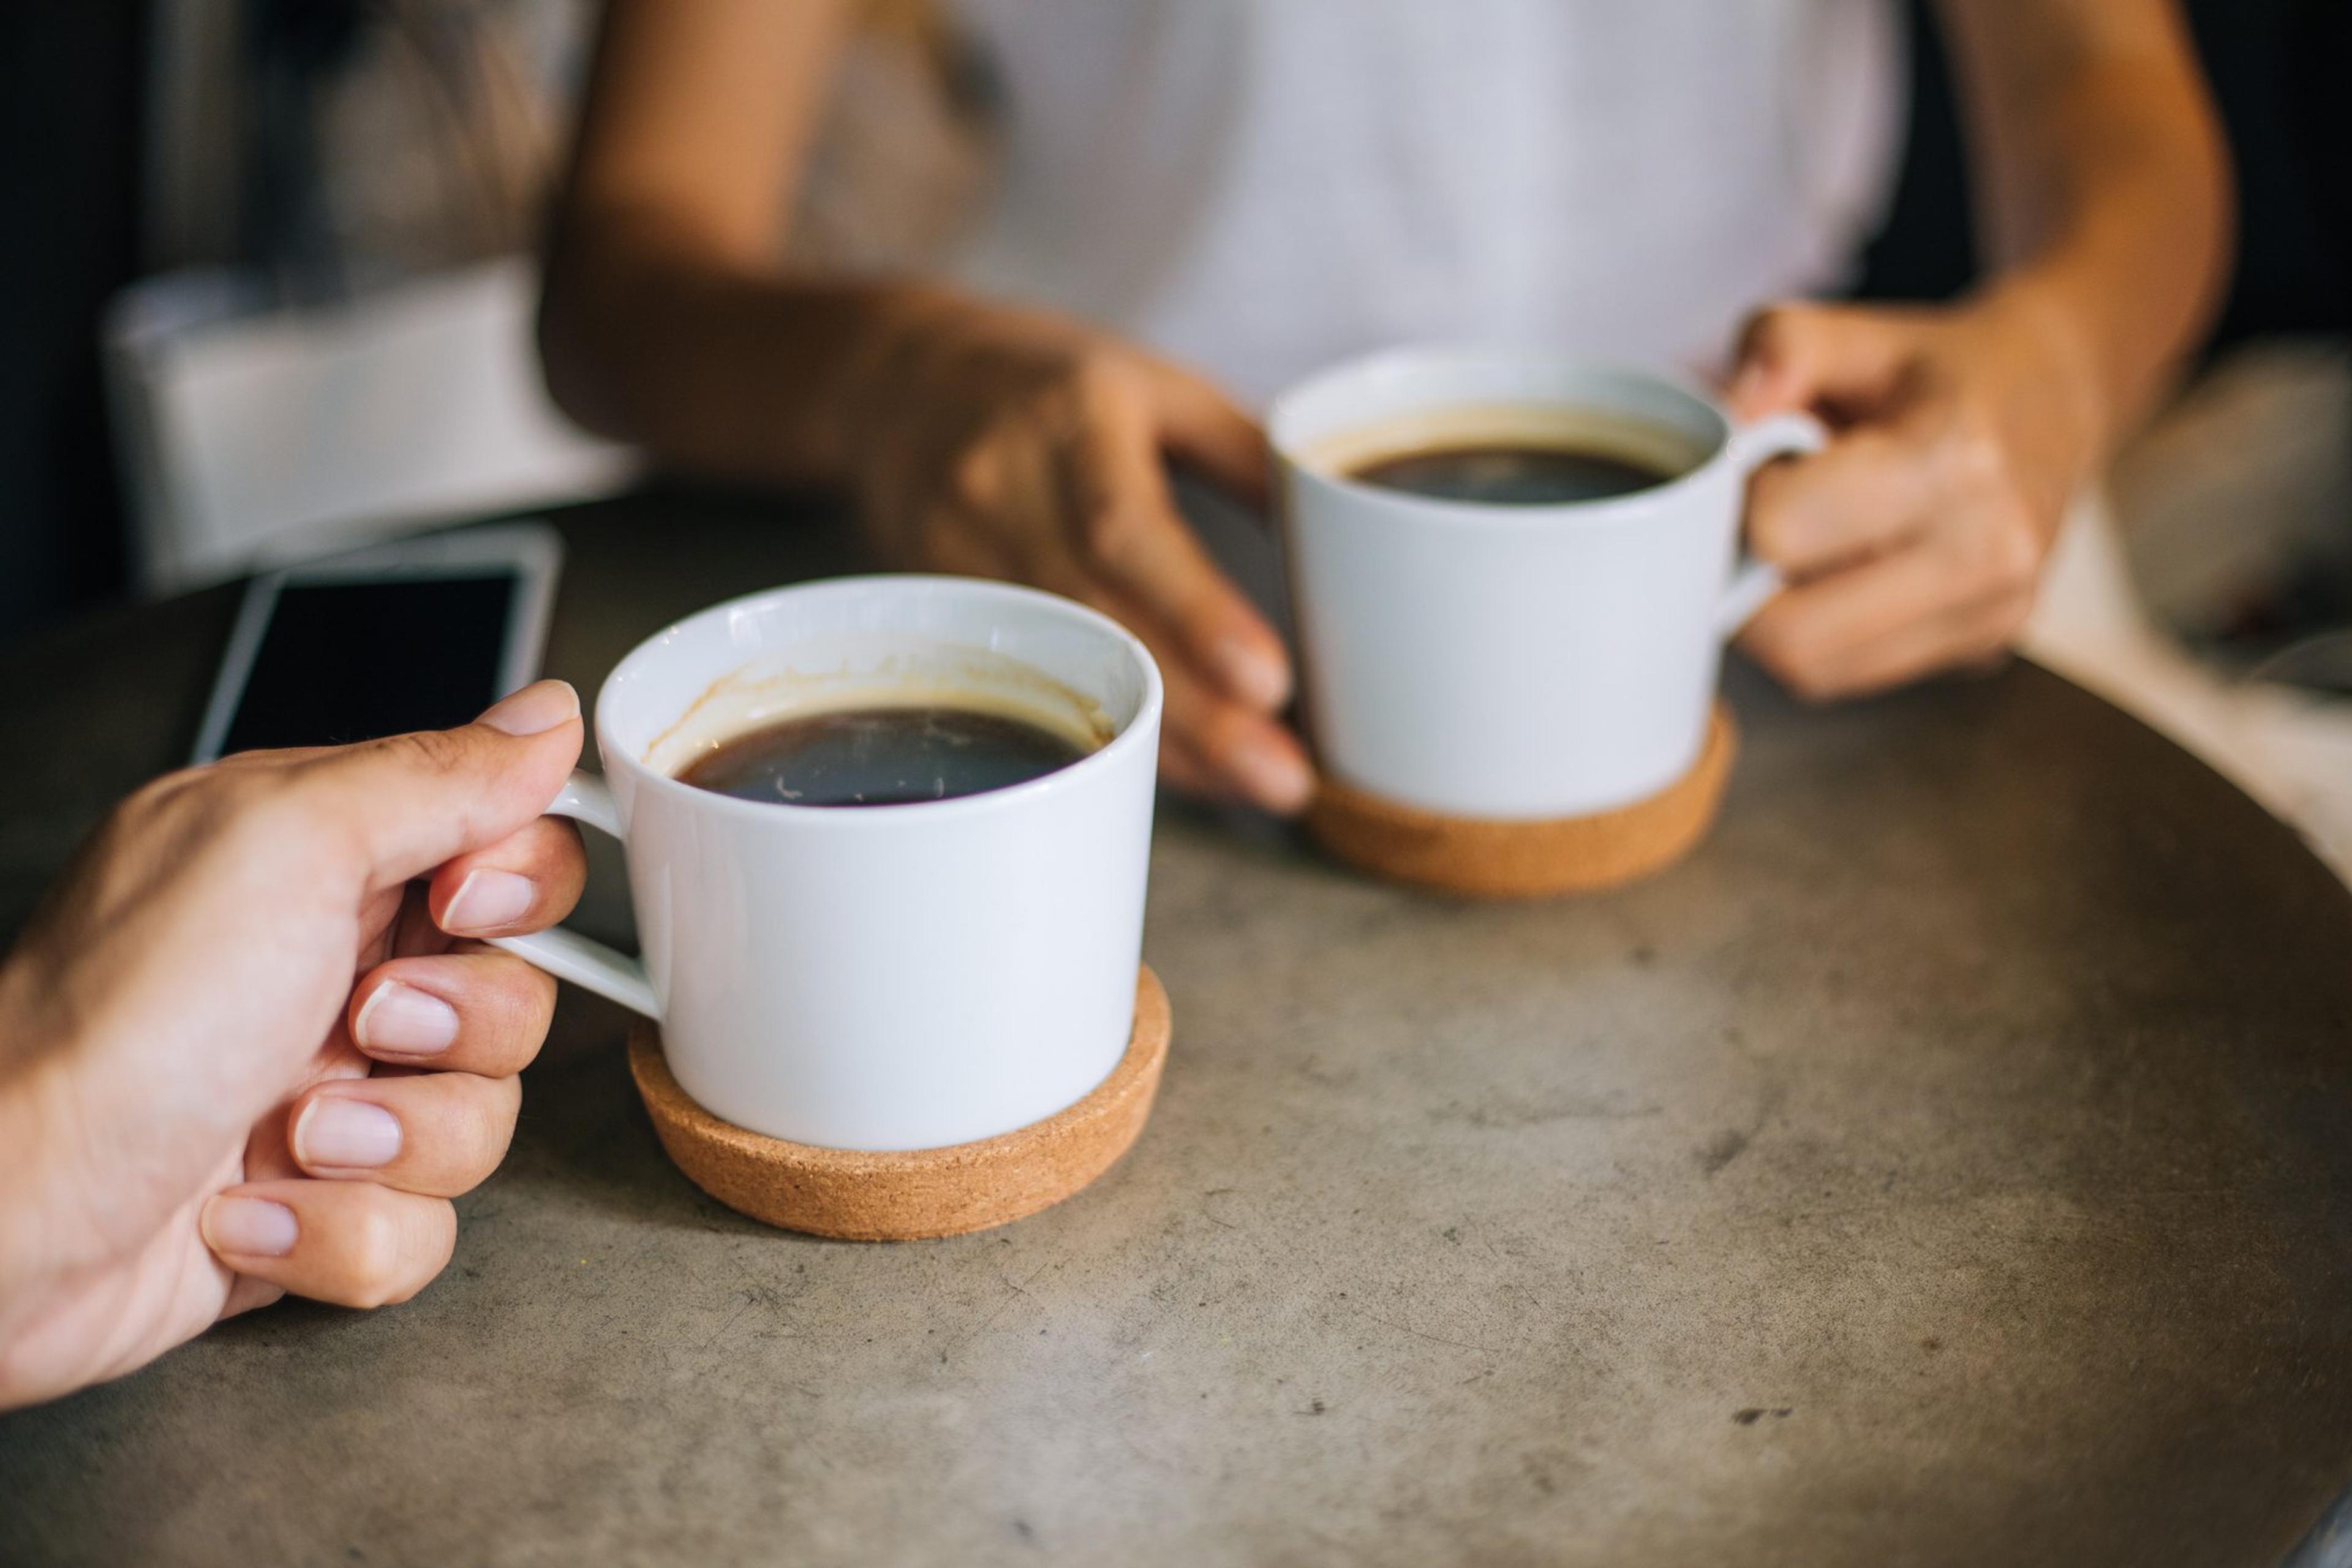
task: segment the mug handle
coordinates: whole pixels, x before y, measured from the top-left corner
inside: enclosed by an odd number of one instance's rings
[[[517,955],[557,978],[572,982],[658,1022],[662,1010],[642,962],[559,925],[538,933],[487,939],[494,945]],[[569,817],[620,839],[624,832],[615,801],[601,776],[575,770],[545,814]]]
[[[1821,451],[1828,443],[1829,432],[1818,418],[1808,413],[1790,411],[1734,430],[1728,444],[1728,456],[1743,485],[1762,465],[1783,457]],[[1727,640],[1736,636],[1762,606],[1783,587],[1778,568],[1745,553],[1717,608],[1716,627],[1718,637]]]

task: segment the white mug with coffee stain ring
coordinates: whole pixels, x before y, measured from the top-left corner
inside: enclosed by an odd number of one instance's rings
[[[1108,1076],[1129,1046],[1136,998],[1162,695],[1157,666],[1139,640],[1105,616],[1052,595],[1006,584],[942,577],[871,576],[784,587],[714,606],[656,633],[621,661],[599,691],[593,726],[604,774],[576,773],[551,808],[621,839],[643,956],[635,960],[562,928],[497,944],[661,1023],[669,1068],[690,1097],[723,1120],[770,1136],[820,1147],[876,1151],[936,1148],[984,1139],[1044,1120],[1081,1100]],[[936,801],[850,808],[740,799],[683,783],[674,774],[718,743],[797,713],[914,700],[989,708],[1100,742],[1077,762],[1009,787]]]
[[[1773,458],[1819,449],[1825,432],[1810,416],[1787,416],[1740,427],[1711,399],[1656,376],[1516,350],[1435,347],[1386,352],[1326,371],[1278,397],[1270,412],[1286,566],[1303,668],[1306,721],[1321,766],[1339,782],[1392,802],[1447,816],[1514,821],[1570,817],[1622,807],[1665,790],[1698,760],[1717,682],[1721,646],[1780,586],[1770,567],[1737,559],[1747,479]],[[1518,444],[1612,454],[1668,476],[1654,486],[1601,499],[1538,504],[1433,499],[1349,479],[1366,464],[1416,451]]]

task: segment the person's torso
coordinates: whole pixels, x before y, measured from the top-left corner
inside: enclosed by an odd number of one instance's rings
[[[1885,0],[961,0],[960,13],[1003,86],[1005,156],[1002,191],[954,268],[967,283],[1077,311],[1202,367],[1253,401],[1335,358],[1403,340],[1527,341],[1585,355],[1688,365],[1719,357],[1742,315],[1767,299],[1833,283],[1880,211],[1901,121],[1898,27]]]

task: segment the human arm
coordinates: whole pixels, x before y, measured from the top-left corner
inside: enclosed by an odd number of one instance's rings
[[[1264,500],[1265,444],[1256,426],[1203,378],[1072,320],[992,303],[920,279],[832,279],[787,270],[780,248],[791,200],[848,19],[841,0],[782,6],[755,0],[617,0],[609,7],[574,170],[557,213],[540,333],[551,390],[575,419],[688,468],[758,483],[832,487],[853,495],[878,553],[898,565],[1025,581],[1105,609],[1142,636],[1160,663],[1169,690],[1162,770],[1178,785],[1295,811],[1312,787],[1302,747],[1276,717],[1290,692],[1287,659],[1272,628],[1215,566],[1174,507],[1162,463],[1185,463],[1249,502]]]
[[[1948,308],[1781,305],[1758,317],[1745,341],[1731,402],[1745,418],[1804,407],[1823,415],[1836,436],[1826,452],[1761,472],[1750,490],[1749,542],[1793,584],[1754,619],[1743,646],[1796,690],[1822,698],[1869,691],[1997,654],[2021,624],[2068,500],[2164,388],[2210,316],[2226,268],[2230,194],[2221,141],[2175,0],[1944,0],[1941,12],[1962,85],[1981,227],[1991,237],[1990,272],[1979,289]]]
[[[574,831],[540,815],[576,760],[583,734],[576,697],[559,682],[541,682],[460,730],[309,752],[249,753],[156,781],[120,805],[88,843],[0,968],[0,1407],[47,1397],[139,1366],[219,1320],[291,1292],[358,1307],[404,1300],[439,1272],[455,1241],[454,1197],[485,1178],[504,1152],[520,1101],[515,1074],[539,1048],[554,1002],[551,980],[473,938],[542,928],[570,910],[585,875]]]

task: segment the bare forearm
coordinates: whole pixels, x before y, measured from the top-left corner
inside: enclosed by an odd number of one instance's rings
[[[708,474],[773,483],[834,485],[845,481],[858,423],[900,342],[942,306],[942,292],[914,282],[793,279],[760,268],[737,267],[640,233],[619,216],[586,220],[557,246],[539,330],[551,392],[568,414],[588,428],[644,446],[668,461]]]
[[[1966,87],[1979,179],[1979,208],[1999,268],[1989,292],[2040,312],[2082,362],[2102,445],[2111,440],[2160,393],[2209,321],[2227,268],[2230,187],[2221,137],[2186,38],[2168,0],[1945,0],[1944,11]]]
[[[2023,249],[2011,282],[2040,289],[2079,326],[2104,397],[2105,438],[2112,439],[2161,394],[2210,321],[2224,283],[2228,254],[2228,184],[2218,141],[2172,119],[2158,122],[2142,109],[2102,105],[2095,100],[2073,106],[2083,127],[2067,177],[2075,193],[2060,200],[2042,243]]]
[[[540,333],[545,373],[557,401],[583,426],[645,445],[672,462],[733,477],[787,483],[838,481],[868,360],[886,353],[901,318],[923,310],[923,290],[890,285],[787,279],[778,268],[785,220],[852,7],[843,0],[609,0],[572,174],[559,202]]]

